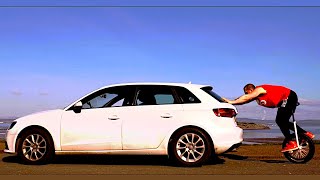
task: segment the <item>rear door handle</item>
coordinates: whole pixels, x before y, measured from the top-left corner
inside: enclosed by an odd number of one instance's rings
[[[169,113],[165,113],[160,116],[163,118],[172,118],[173,116]]]
[[[116,115],[111,115],[113,116],[109,116],[108,119],[111,120],[118,120],[120,118]]]

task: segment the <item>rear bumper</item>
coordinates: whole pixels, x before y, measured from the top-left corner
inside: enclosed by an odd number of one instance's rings
[[[231,130],[233,131],[224,131],[220,133],[218,137],[216,136],[213,141],[215,150],[215,154],[220,154],[228,152],[242,145],[243,139],[243,131],[241,128],[237,127],[236,127]]]
[[[225,153],[229,152],[236,148],[240,147],[242,144],[242,142],[235,144],[231,146],[228,150],[223,153]]]

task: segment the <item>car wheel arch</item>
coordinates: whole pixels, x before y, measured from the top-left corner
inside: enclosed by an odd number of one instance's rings
[[[167,152],[169,152],[169,149],[172,144],[171,143],[171,142],[173,138],[176,134],[184,129],[190,128],[198,130],[205,134],[208,138],[209,136],[209,142],[212,149],[212,153],[214,154],[215,153],[214,150],[214,144],[212,139],[208,132],[203,129],[203,128],[197,126],[191,125],[187,125],[189,126],[184,126],[177,129],[172,133],[169,139],[167,147]]]
[[[27,127],[26,127],[20,131],[16,139],[15,146],[15,150],[17,150],[17,148],[19,141],[17,140],[21,139],[21,138],[23,134],[24,133],[29,130],[37,129],[41,129],[41,130],[45,131],[45,132],[48,136],[52,142],[53,143],[53,147],[55,147],[55,143],[52,137],[52,136],[47,129],[41,126],[37,125],[32,125]]]

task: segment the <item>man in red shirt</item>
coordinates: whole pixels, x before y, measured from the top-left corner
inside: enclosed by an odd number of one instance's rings
[[[291,116],[295,111],[298,102],[298,98],[296,93],[292,90],[284,86],[270,85],[265,84],[265,85],[256,86],[252,84],[246,84],[243,89],[245,94],[234,100],[230,100],[223,98],[226,102],[235,105],[239,105],[248,103],[254,100],[256,100],[259,105],[270,108],[278,108],[277,115],[275,120],[281,131],[286,138],[290,136],[290,129],[294,130],[293,122],[289,122]],[[283,152],[294,150],[298,148],[296,141],[289,141],[285,148],[280,151]],[[304,133],[312,139],[314,136],[311,132],[307,132],[297,125],[298,133]]]

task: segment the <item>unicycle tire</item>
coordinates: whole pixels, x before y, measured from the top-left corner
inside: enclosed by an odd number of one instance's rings
[[[301,148],[291,151],[284,152],[284,155],[290,162],[295,163],[305,163],[309,161],[313,158],[315,151],[315,147],[314,143],[311,138],[303,134],[299,134],[298,137]],[[288,141],[292,140],[296,140],[295,134],[291,134],[290,137],[291,138],[285,138],[283,142],[282,147],[283,148],[285,147]]]

